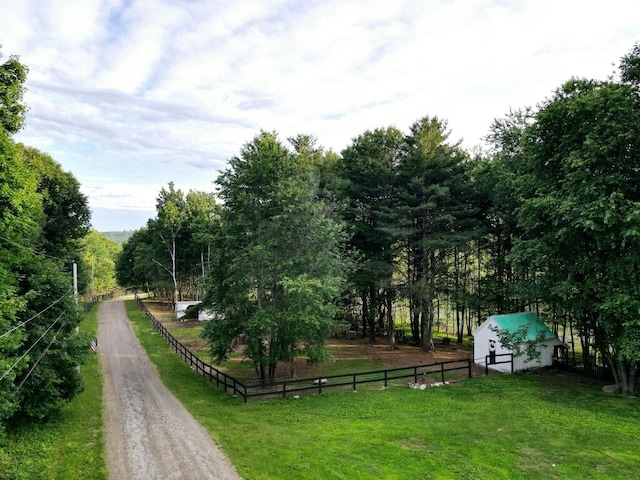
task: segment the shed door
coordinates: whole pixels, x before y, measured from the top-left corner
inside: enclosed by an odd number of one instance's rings
[[[489,364],[495,364],[496,362],[496,340],[494,339],[489,339]]]

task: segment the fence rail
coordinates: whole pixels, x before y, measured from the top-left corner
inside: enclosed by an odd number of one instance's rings
[[[485,356],[485,374],[488,375],[490,366],[501,364],[510,364],[511,373],[515,372],[514,371],[514,367],[513,354],[511,353],[502,354],[488,355]],[[507,360],[497,360],[498,357],[507,357]]]
[[[199,374],[207,379],[212,383],[215,383],[218,388],[222,388],[225,392],[242,397],[245,403],[248,401],[247,391],[247,387],[240,381],[205,362],[195,355],[169,332],[153,315],[137,294],[135,294],[135,298],[148,320],[179,356],[186,363]]]
[[[121,291],[114,291],[106,294],[96,295],[91,295],[85,296],[80,299],[79,303],[85,312],[89,311],[96,304],[103,301],[112,299],[121,294]]]
[[[153,315],[136,293],[135,298],[148,320],[158,331],[176,353],[195,371],[226,392],[243,398],[246,404],[250,398],[265,397],[286,397],[293,394],[306,392],[319,394],[330,388],[341,388],[350,387],[356,390],[358,385],[380,382],[387,387],[391,381],[411,378],[415,382],[433,380],[435,376],[443,383],[455,372],[464,372],[466,378],[472,378],[472,362],[470,358],[412,366],[355,373],[330,375],[310,378],[275,381],[266,383],[246,384],[203,361],[193,353],[171,334]],[[459,374],[454,375],[459,378]]]
[[[472,364],[469,358],[463,359],[412,366],[354,373],[330,375],[298,379],[277,381],[266,384],[252,384],[247,386],[249,397],[273,396],[285,397],[296,393],[307,392],[313,392],[322,393],[324,389],[350,387],[356,391],[358,385],[381,382],[384,387],[388,387],[390,381],[397,380],[411,379],[417,384],[420,380],[424,380],[437,378],[443,384],[447,379],[447,372],[464,371],[466,379],[472,376],[471,370]]]
[[[558,357],[553,357],[553,366],[561,370],[568,371],[593,378],[613,381],[614,379],[610,369],[604,366],[595,364],[586,364],[580,361]]]

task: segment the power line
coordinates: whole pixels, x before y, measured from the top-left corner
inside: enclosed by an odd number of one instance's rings
[[[53,343],[56,339],[57,334],[60,332],[64,325],[61,325],[56,332],[54,336],[38,359],[14,391],[14,395],[16,395],[23,385],[33,372],[38,365],[41,360],[48,351]]]
[[[31,321],[41,315],[60,301],[68,295],[71,293],[69,291],[62,296],[44,309],[27,320],[19,324],[8,331],[0,335],[0,339],[7,335],[11,333],[22,326],[23,326]]]
[[[20,362],[42,339],[60,319],[67,311],[61,313],[58,317],[36,341],[29,348],[0,378],[1,382]]]
[[[66,259],[49,255],[45,253],[38,252],[34,249],[30,247],[25,246],[19,243],[0,235],[0,239],[1,239],[13,245],[23,249],[27,251],[36,257],[41,256],[56,260],[59,260],[64,262],[73,261],[73,259],[68,258]]]

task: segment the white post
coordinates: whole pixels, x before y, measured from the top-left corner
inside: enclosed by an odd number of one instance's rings
[[[77,265],[75,261],[73,263],[73,283],[74,295],[77,303],[78,299],[78,288],[77,269]]]

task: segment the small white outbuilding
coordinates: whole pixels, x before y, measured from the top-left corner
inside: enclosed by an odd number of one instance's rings
[[[495,370],[505,372],[511,372],[511,355],[515,353],[507,346],[502,345],[496,330],[505,330],[512,334],[527,329],[523,342],[520,346],[520,350],[524,352],[526,343],[535,341],[535,349],[540,355],[536,358],[529,358],[526,353],[513,357],[513,372],[523,370],[552,365],[554,356],[558,349],[567,348],[565,344],[556,338],[554,334],[534,312],[524,312],[491,316],[477,328],[474,334],[474,363]]]
[[[201,304],[201,301],[176,301],[176,316],[178,320],[184,320],[184,316],[188,307]],[[208,310],[200,308],[198,310],[198,321],[211,320],[212,316]]]

